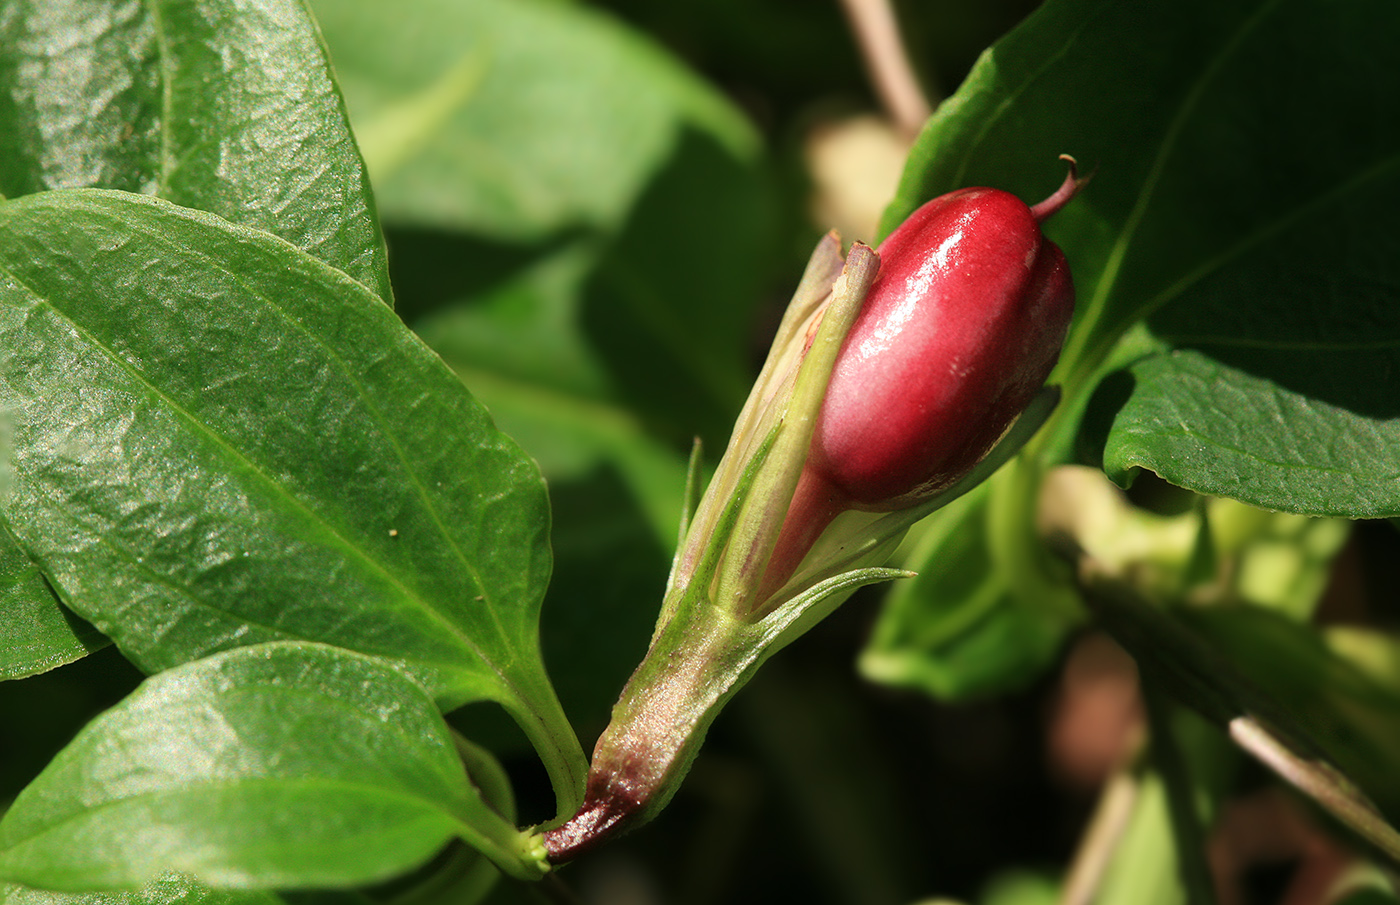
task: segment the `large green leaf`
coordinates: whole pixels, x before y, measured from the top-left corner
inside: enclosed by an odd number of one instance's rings
[[[1393,65],[1393,40],[1400,18],[1389,0],[1361,0],[1341,6],[1319,0],[1258,0],[1237,4],[1063,0],[1049,3],[984,56],[956,97],[942,107],[918,143],[886,228],[926,198],[963,184],[991,184],[1014,190],[1033,202],[1057,181],[1054,154],[1071,153],[1099,170],[1089,188],[1046,227],[1067,252],[1080,292],[1080,314],[1059,369],[1071,403],[1088,395],[1119,338],[1141,319],[1170,350],[1133,371],[1135,384],[1109,439],[1107,465],[1121,480],[1134,467],[1148,467],[1180,485],[1282,510],[1320,514],[1389,515],[1400,511],[1396,450],[1400,448],[1400,413],[1390,378],[1400,366],[1400,241],[1390,215],[1400,201],[1400,70]],[[1067,416],[1056,426],[1060,442],[1075,428]]]
[[[314,24],[299,0],[144,0],[16,0],[0,12],[0,194],[13,197],[47,189],[101,187],[148,193],[277,234],[390,298],[385,254],[363,168]]]
[[[89,725],[17,799],[0,824],[0,877],[27,885],[65,891],[136,890],[168,872],[188,874],[216,887],[267,889],[358,885],[390,877],[424,862],[456,835],[462,837],[519,877],[538,876],[542,869],[528,837],[490,809],[468,779],[446,726],[426,691],[382,660],[304,642],[280,642],[226,652],[150,678],[133,695]]]
[[[17,535],[68,604],[109,636],[146,671],[160,670],[228,647],[280,639],[317,640],[398,660],[448,708],[482,698],[502,702],[541,751],[556,782],[562,810],[572,810],[580,790],[582,757],[543,670],[536,636],[540,602],[550,573],[548,500],[538,471],[433,355],[362,285],[270,235],[141,196],[94,190],[39,193],[0,205],[0,372],[18,416],[14,489],[5,509]]]
[[[202,0],[192,3],[68,0],[19,0],[0,9],[0,195],[16,196],[56,188],[105,187],[150,193],[278,234],[390,298],[385,250],[361,163],[314,27],[301,4],[292,0],[259,0],[255,3]],[[9,679],[71,660],[99,641],[91,630],[66,631],[71,621],[7,535],[0,533],[0,558],[12,566],[1,613],[0,675]]]

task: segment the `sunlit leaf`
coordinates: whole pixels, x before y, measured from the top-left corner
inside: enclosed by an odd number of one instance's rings
[[[196,0],[192,2],[107,0],[17,0],[0,17],[0,160],[0,193],[11,198],[45,189],[97,187],[148,193],[274,233],[390,298],[385,254],[362,165],[314,25],[303,5],[295,0]]]
[[[537,470],[434,356],[364,286],[271,236],[143,196],[83,190],[35,194],[0,205],[0,376],[9,382],[6,403],[17,410],[15,487],[5,509],[17,535],[67,604],[119,644],[125,654],[152,672],[230,647],[278,639],[312,639],[399,660],[448,708],[480,699],[502,702],[542,752],[566,809],[580,790],[582,758],[544,672],[536,637],[539,606],[550,571],[547,497]]]
[[[62,891],[135,890],[168,873],[187,874],[215,887],[260,889],[357,885],[380,880],[421,864],[458,834],[520,876],[539,875],[527,839],[486,805],[465,774],[446,725],[426,692],[384,661],[321,645],[275,643],[226,652],[150,678],[129,698],[90,724],[17,799],[0,824],[0,876],[14,882]]]

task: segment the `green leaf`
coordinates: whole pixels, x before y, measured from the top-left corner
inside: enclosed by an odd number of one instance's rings
[[[36,566],[19,547],[13,536],[0,519],[0,681],[31,676],[71,662],[106,644],[106,640],[92,627],[61,606]],[[0,502],[9,496],[13,478],[12,459],[14,412],[0,407]]]
[[[1400,198],[1400,118],[1391,115],[1400,84],[1393,58],[1394,9],[1387,0],[1364,0],[1341,7],[1321,0],[1259,0],[1238,4],[1064,0],[1048,3],[983,57],[957,96],[942,107],[918,143],[884,227],[889,228],[921,201],[957,186],[990,183],[1037,201],[1060,179],[1054,155],[1068,152],[1099,171],[1081,196],[1047,224],[1047,233],[1065,248],[1079,288],[1079,315],[1059,368],[1073,413],[1092,390],[1116,344],[1140,321],[1170,352],[1133,370],[1134,384],[1109,439],[1106,465],[1122,480],[1131,468],[1148,467],[1180,485],[1282,510],[1347,515],[1390,515],[1400,511],[1395,449],[1400,447],[1400,420],[1391,377],[1400,366],[1400,240],[1390,221]],[[1042,446],[1065,445],[1077,416],[1065,414]]]
[[[23,678],[72,662],[105,645],[107,641],[98,631],[62,606],[49,588],[38,568],[19,547],[8,532],[0,528],[0,680]]]
[[[47,189],[101,187],[148,193],[274,233],[348,274],[390,300],[386,256],[363,168],[314,23],[298,0],[197,0],[193,2],[110,0],[17,0],[0,17],[0,195],[15,197]]]
[[[406,311],[426,311],[409,321],[472,382],[482,376],[544,390],[591,407],[620,404],[682,452],[697,431],[718,449],[753,376],[743,343],[772,257],[770,191],[759,170],[759,138],[734,106],[647,38],[584,6],[537,0],[415,0],[389,6],[368,0],[315,3],[394,244],[396,290]],[[551,419],[542,412],[527,429],[545,436]],[[566,429],[548,444],[562,450],[571,437]]]
[[[346,886],[379,881],[422,863],[458,834],[521,878],[541,873],[527,838],[489,808],[467,779],[446,726],[427,692],[383,661],[320,645],[285,641],[226,652],[150,678],[133,695],[89,725],[16,800],[0,825],[0,875],[13,882],[65,891],[136,889],[169,872],[189,874],[212,886],[253,889]]]
[[[386,219],[431,224],[504,238],[537,239],[568,227],[621,225],[659,162],[671,154],[682,128],[700,129],[721,141],[732,154],[749,157],[757,147],[753,131],[728,103],[650,42],[588,7],[536,0],[414,0],[389,5],[367,0],[318,0],[312,4],[330,48]]]
[[[583,759],[542,667],[537,636],[539,606],[550,573],[548,500],[537,469],[441,364],[364,286],[271,236],[143,196],[81,189],[32,195],[0,205],[0,374],[22,419],[16,433],[15,488],[6,510],[16,534],[67,603],[109,636],[144,670],[155,671],[234,646],[281,639],[314,640],[399,660],[447,709],[478,699],[503,703],[540,751],[555,780],[561,809],[571,811],[581,790]]]
[[[1356,378],[1358,372],[1340,362],[1341,355],[1354,360],[1367,353],[1343,343],[1324,356],[1337,356],[1333,371],[1337,391],[1375,397],[1355,405],[1328,401],[1327,395],[1290,391],[1263,372],[1232,366],[1200,349],[1186,349],[1137,362],[1130,370],[1134,388],[1125,406],[1116,414],[1104,453],[1104,468],[1115,481],[1127,486],[1138,468],[1147,467],[1169,481],[1202,493],[1236,498],[1255,505],[1308,514],[1364,518],[1400,514],[1397,476],[1400,472],[1400,420],[1385,411],[1393,399],[1380,378],[1348,389],[1340,385]],[[1262,354],[1276,359],[1308,353],[1278,349]],[[1386,372],[1390,365],[1376,360],[1374,376]]]
[[[1178,872],[1178,854],[1174,844],[1165,786],[1160,776],[1154,773],[1147,773],[1141,777],[1131,816],[1104,872],[1095,901],[1107,903],[1130,902],[1146,905],[1184,905],[1187,900]]]
[[[962,699],[1021,687],[1051,662],[1070,623],[1045,607],[1023,603],[1003,568],[998,568],[988,526],[991,489],[986,483],[913,528],[906,552],[899,561],[918,576],[892,585],[870,639],[858,662],[864,676],[889,685],[915,688],[940,699]]]
[[[242,890],[215,890],[200,884],[187,877],[171,875],[158,878],[135,892],[66,893],[16,885],[0,884],[0,905],[286,905],[283,898],[271,892]]]

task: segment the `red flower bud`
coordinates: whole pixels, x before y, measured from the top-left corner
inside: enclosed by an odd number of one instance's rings
[[[938,197],[919,208],[879,246],[880,270],[844,343],[830,378],[805,467],[766,583],[768,591],[787,577],[811,543],[837,514],[845,510],[892,511],[926,500],[966,475],[988,452],[1039,391],[1058,358],[1073,311],[1073,286],[1063,252],[1043,236],[1039,223],[1066,203],[1079,187],[1072,164],[1066,182],[1054,195],[1032,208],[1008,192],[987,188],[966,188]]]

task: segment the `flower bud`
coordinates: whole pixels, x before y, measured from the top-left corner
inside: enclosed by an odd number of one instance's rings
[[[969,187],[938,197],[919,208],[879,246],[881,267],[855,323],[847,334],[828,384],[806,463],[766,585],[774,588],[836,515],[849,510],[884,512],[908,508],[947,489],[977,465],[1038,393],[1057,360],[1073,311],[1074,291],[1062,250],[1045,238],[1038,224],[1071,198],[1080,185],[1073,163],[1062,189],[1033,208],[1006,191]]]
[[[1003,191],[965,188],[929,202],[888,238],[877,253],[857,242],[844,258],[834,234],[820,241],[708,489],[699,494],[698,457],[693,458],[680,542],[650,649],[622,693],[594,750],[583,806],[571,819],[541,835],[552,862],[560,863],[657,814],[677,788],[715,715],[766,659],[823,617],[858,587],[911,574],[882,566],[910,525],[988,475],[1017,450],[1048,415],[1056,396],[1041,387],[1058,355],[1073,307],[1072,288],[1064,256],[1042,236],[1038,223],[1069,200],[1080,185],[1071,174],[1056,194],[1032,208]]]

